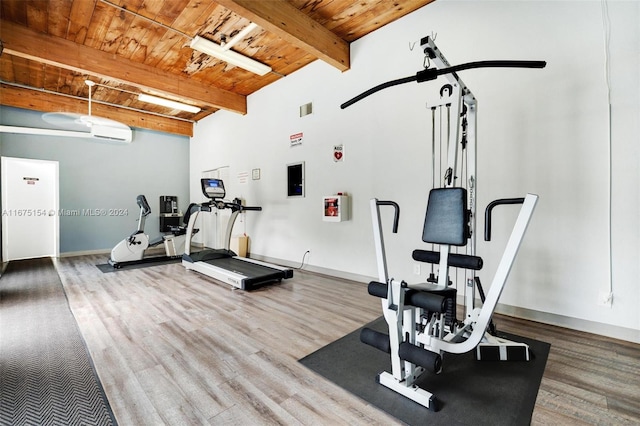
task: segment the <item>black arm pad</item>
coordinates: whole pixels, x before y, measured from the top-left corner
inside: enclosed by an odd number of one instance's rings
[[[437,312],[441,313],[446,311],[446,298],[440,295],[418,290],[408,289],[405,294],[405,304],[425,309],[430,312]],[[379,282],[371,281],[368,286],[368,294],[385,299],[387,298],[387,285]]]
[[[480,270],[483,266],[483,261],[481,257],[461,254],[450,253],[448,256],[448,266],[457,267],[474,270]],[[434,264],[438,264],[440,261],[440,252],[415,249],[413,252],[412,256],[414,260]]]
[[[436,312],[441,313],[446,311],[446,298],[440,295],[430,293],[425,291],[413,290],[411,289],[406,292],[405,297],[405,303],[414,306],[422,308],[430,312]]]
[[[407,342],[402,342],[399,346],[398,354],[401,359],[408,361],[412,363],[423,367],[433,373],[440,373],[442,366],[442,361],[441,356],[437,353],[426,350]]]
[[[361,330],[360,337],[361,342],[365,343],[387,353],[391,353],[391,349],[389,336],[386,334],[365,327]]]
[[[373,281],[369,283],[368,288],[368,292],[370,295],[382,298],[386,298],[387,296],[387,285],[383,283]]]

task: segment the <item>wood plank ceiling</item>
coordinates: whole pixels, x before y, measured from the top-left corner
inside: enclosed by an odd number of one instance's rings
[[[221,109],[247,114],[246,96],[318,59],[323,60],[342,71],[349,70],[349,43],[429,3],[434,0],[74,0],[1,0],[0,38],[3,50],[0,56],[0,104],[45,112],[87,113],[88,88],[84,80],[89,79],[97,83],[93,90],[92,114],[123,122],[130,126],[192,136],[193,123]],[[233,37],[252,22],[259,25],[232,48],[236,51],[270,66],[273,71],[260,76],[189,48],[191,39],[197,35],[217,43]],[[141,102],[137,98],[138,93],[146,93],[198,106],[203,110],[195,114]]]

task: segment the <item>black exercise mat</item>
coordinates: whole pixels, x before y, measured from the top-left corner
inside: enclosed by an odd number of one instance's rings
[[[70,308],[60,279],[50,258],[10,261],[0,281],[0,425],[116,425],[116,421],[95,370],[86,346]]]
[[[459,354],[446,354],[443,358],[443,372],[437,375],[427,373],[418,381],[419,386],[434,394],[440,403],[440,411],[434,412],[377,383],[376,376],[383,371],[391,372],[390,355],[359,341],[359,329],[301,359],[302,364],[371,404],[410,425],[524,425],[529,425],[550,347],[548,343],[502,333],[502,337],[529,344],[533,355],[530,362],[476,361],[473,353]],[[388,334],[386,323],[382,317],[365,326]]]

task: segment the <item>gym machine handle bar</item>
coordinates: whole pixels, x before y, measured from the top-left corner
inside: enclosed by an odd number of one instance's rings
[[[211,205],[220,210],[225,209],[230,209],[234,212],[237,211],[241,212],[246,211],[261,211],[263,207],[257,206],[246,206],[242,205],[239,201],[229,202],[221,200],[209,200],[211,201],[204,202],[199,205],[201,211],[211,211]]]
[[[485,224],[484,241],[491,241],[491,217],[493,208],[499,205],[523,204],[525,199],[523,198],[509,198],[507,199],[498,199],[493,201],[488,204],[485,210]]]
[[[245,206],[238,202],[225,202],[223,201],[218,204],[219,208],[226,208],[230,209],[234,212],[237,211],[241,212],[246,211],[262,211],[262,207],[258,206]]]
[[[396,202],[392,201],[379,201],[379,200],[375,202],[379,206],[385,205],[394,207],[394,219],[392,232],[397,234],[399,220],[400,210],[399,206]]]
[[[340,108],[344,109],[365,98],[377,92],[390,87],[415,81],[419,83],[436,79],[440,75],[448,74],[469,69],[480,68],[544,68],[546,65],[546,61],[512,60],[488,60],[482,61],[470,62],[441,69],[431,68],[417,72],[416,75],[390,81],[379,85],[372,88],[349,100],[341,105]]]
[[[240,206],[239,210],[242,211],[262,211],[262,207],[244,206]]]

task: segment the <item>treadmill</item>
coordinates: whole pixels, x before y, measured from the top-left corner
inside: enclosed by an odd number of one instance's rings
[[[292,269],[252,259],[237,256],[230,248],[231,235],[235,221],[239,213],[246,211],[261,211],[262,207],[255,207],[243,206],[238,198],[230,202],[222,200],[226,194],[223,181],[219,179],[203,178],[201,182],[202,193],[210,200],[200,204],[190,204],[187,213],[188,217],[187,238],[185,245],[185,251],[182,257],[182,264],[188,270],[193,270],[221,281],[243,290],[251,290],[272,283],[293,277]],[[191,253],[191,235],[197,218],[200,212],[212,212],[214,208],[219,210],[226,209],[232,209],[225,235],[225,249],[207,249]]]

